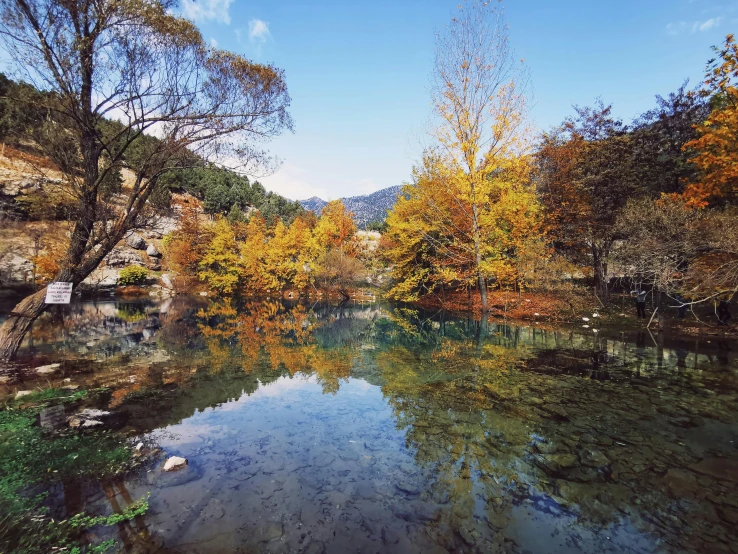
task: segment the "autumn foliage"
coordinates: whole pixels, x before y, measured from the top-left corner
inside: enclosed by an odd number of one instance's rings
[[[361,249],[355,239],[356,225],[340,200],[328,204],[319,218],[308,212],[300,215],[289,225],[280,220],[270,226],[258,213],[251,216],[247,222],[218,218],[212,222],[202,221],[194,210],[185,212],[180,228],[169,236],[165,242],[171,265],[179,273],[205,285],[214,292],[223,296],[279,296],[287,290],[306,291],[319,286],[329,290],[344,291],[361,277],[362,263],[356,258]]]
[[[719,57],[708,65],[705,87],[701,94],[710,98],[712,111],[705,121],[697,127],[698,137],[684,144],[684,149],[693,153],[692,161],[700,172],[699,178],[689,183],[684,192],[685,197],[691,206],[703,207],[712,201],[723,200],[735,201],[738,194],[738,48],[733,35],[728,35],[722,48],[715,50]]]

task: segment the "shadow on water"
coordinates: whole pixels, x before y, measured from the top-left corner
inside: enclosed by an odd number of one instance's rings
[[[48,501],[58,518],[82,509],[94,514],[116,512],[151,491],[150,512],[117,529],[122,550],[133,552],[498,552],[730,552],[738,519],[738,425],[736,344],[722,341],[704,342],[644,334],[607,334],[569,328],[512,325],[503,321],[478,321],[387,305],[307,305],[262,301],[237,304],[178,298],[162,303],[80,303],[39,322],[21,354],[27,359],[61,361],[59,372],[45,378],[50,383],[111,388],[104,407],[124,413],[133,440],[163,451],[161,459],[117,482],[80,481],[53,488]],[[164,455],[184,455],[190,463],[173,475],[160,471]],[[28,373],[20,371],[6,388],[33,386]]]

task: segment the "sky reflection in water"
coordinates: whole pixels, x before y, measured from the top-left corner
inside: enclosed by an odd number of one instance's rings
[[[81,502],[89,512],[107,513],[151,491],[149,514],[118,529],[127,549],[137,552],[612,552],[728,551],[735,538],[737,471],[736,345],[587,332],[558,328],[539,329],[425,314],[392,306],[306,307],[259,301],[237,306],[176,299],[165,306],[86,304],[71,307],[63,338],[39,325],[34,344],[26,348],[53,358],[64,351],[63,376],[113,389],[107,405],[127,414],[129,424],[149,447],[188,458],[190,465],[178,473],[162,474],[161,461],[116,483],[79,483]]]

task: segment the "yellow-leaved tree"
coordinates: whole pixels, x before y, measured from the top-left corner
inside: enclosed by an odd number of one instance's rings
[[[479,289],[482,311],[487,309],[487,282],[492,277],[502,283],[519,281],[520,268],[515,260],[541,235],[540,211],[530,180],[530,161],[527,155],[529,133],[525,121],[527,76],[522,65],[511,51],[503,12],[499,6],[482,0],[463,3],[444,35],[438,35],[434,70],[433,107],[439,122],[433,133],[437,145],[425,151],[422,164],[415,170],[413,183],[403,190],[405,197],[400,199],[388,220],[388,259],[395,265],[393,296],[411,298],[445,283],[472,285]]]

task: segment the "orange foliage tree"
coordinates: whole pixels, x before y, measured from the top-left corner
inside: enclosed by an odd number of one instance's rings
[[[695,152],[691,160],[700,171],[700,177],[686,186],[684,196],[690,206],[703,207],[712,201],[723,199],[734,202],[738,193],[738,48],[733,35],[728,35],[721,49],[713,48],[719,56],[708,64],[705,86],[702,94],[711,98],[712,111],[705,121],[697,127],[698,136],[684,145],[685,149]]]

